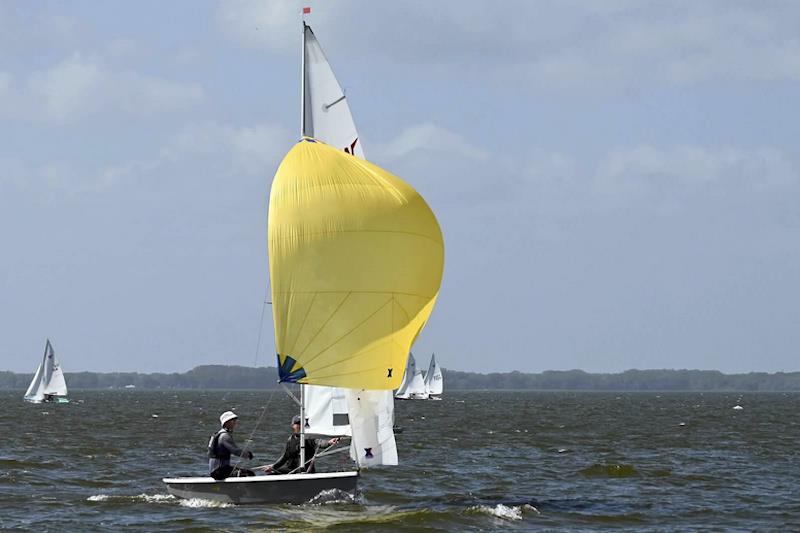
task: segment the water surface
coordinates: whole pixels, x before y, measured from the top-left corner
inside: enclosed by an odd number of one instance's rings
[[[70,405],[35,405],[22,402],[22,391],[0,393],[4,410],[0,456],[0,512],[2,527],[34,531],[62,530],[101,531],[119,527],[131,531],[224,531],[325,528],[350,531],[409,531],[424,528],[454,531],[506,529],[587,530],[601,529],[651,531],[721,528],[800,530],[800,417],[800,394],[504,392],[447,392],[442,401],[397,401],[397,421],[405,430],[397,436],[401,467],[364,471],[360,494],[353,498],[325,495],[309,505],[222,506],[199,500],[182,501],[169,496],[159,479],[166,476],[195,475],[205,473],[205,447],[222,411],[234,408],[241,415],[237,438],[241,445],[251,434],[257,463],[267,463],[280,455],[294,407],[283,392],[127,391],[74,391]],[[339,458],[329,460],[328,468],[338,468]]]

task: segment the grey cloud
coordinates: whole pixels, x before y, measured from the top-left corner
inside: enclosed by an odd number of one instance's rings
[[[102,112],[113,112],[136,115],[150,115],[161,112],[186,109],[198,105],[206,98],[203,88],[195,84],[172,81],[127,70],[113,70],[105,67],[100,59],[75,54],[48,68],[32,72],[24,81],[15,79],[8,73],[0,74],[0,92],[4,97],[0,104],[0,115],[21,120],[64,122],[79,120]]]
[[[379,59],[390,59],[393,69],[411,65],[433,73],[445,67],[448,76],[471,77],[476,67],[496,82],[524,84],[533,89],[587,89],[587,84],[614,88],[664,83],[686,85],[717,81],[800,80],[800,42],[795,31],[800,23],[800,6],[792,3],[708,2],[612,2],[601,5],[578,2],[506,2],[501,5],[474,2],[439,2],[433,10],[428,2],[416,1],[397,3],[340,2],[335,9],[320,9],[310,17],[312,25],[338,27],[336,35],[324,35],[327,44],[340,51],[340,57],[370,59],[380,69]],[[296,51],[298,39],[299,5],[279,1],[259,2],[255,0],[220,4],[217,15],[225,32],[239,42],[283,53]]]

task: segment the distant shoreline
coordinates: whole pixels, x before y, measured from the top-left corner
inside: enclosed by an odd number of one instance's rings
[[[800,392],[800,372],[752,372],[744,374],[726,374],[712,370],[629,370],[617,373],[588,373],[580,370],[550,371],[539,373],[506,372],[484,374],[443,369],[445,389],[449,391],[554,391],[643,392]],[[267,390],[276,388],[278,377],[276,367],[251,367],[220,365],[202,365],[183,373],[93,372],[68,372],[64,374],[71,390],[105,390],[112,389],[135,390]],[[0,390],[25,390],[33,377],[32,373],[24,374],[0,370]]]

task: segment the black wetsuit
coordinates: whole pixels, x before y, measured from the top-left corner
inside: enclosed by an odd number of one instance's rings
[[[283,455],[272,465],[274,473],[281,474],[287,474],[296,470],[300,472],[298,468],[300,465],[300,437],[299,433],[293,433],[287,441]],[[315,439],[305,439],[305,458],[308,465],[306,472],[313,473],[315,470],[313,462],[308,464],[308,461],[314,456],[318,449],[323,449],[329,446],[327,441],[319,441]]]

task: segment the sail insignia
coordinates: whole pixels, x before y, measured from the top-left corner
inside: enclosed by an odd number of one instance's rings
[[[295,383],[306,377],[306,373],[302,366],[294,367],[297,365],[297,361],[289,355],[285,356],[282,362],[280,354],[278,354],[278,364],[279,382],[286,383]]]

